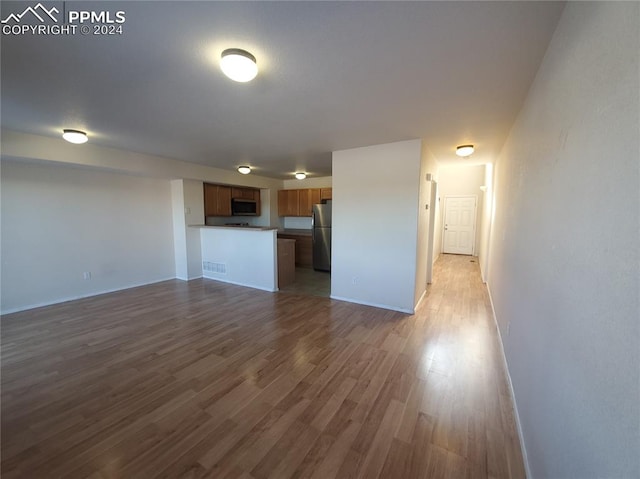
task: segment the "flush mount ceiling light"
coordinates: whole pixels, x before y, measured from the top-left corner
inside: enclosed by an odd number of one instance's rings
[[[82,144],[87,142],[88,138],[86,133],[82,131],[70,129],[63,129],[63,139],[71,143],[78,144]]]
[[[253,55],[246,51],[241,49],[231,48],[223,51],[221,55],[221,63],[220,63],[223,73],[231,79],[238,82],[248,82],[255,78],[258,72],[258,68],[256,63],[256,59]]]
[[[240,173],[245,175],[250,173],[251,172],[251,168],[252,167],[243,165],[244,166],[239,166],[237,170]]]
[[[306,178],[306,173],[302,172],[296,172],[295,174],[295,178],[299,180],[302,180]]]
[[[466,157],[471,155],[474,151],[474,146],[472,145],[461,145],[456,148],[456,155],[460,156],[461,157]]]

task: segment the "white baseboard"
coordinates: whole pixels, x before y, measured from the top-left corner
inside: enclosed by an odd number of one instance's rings
[[[177,279],[176,277],[167,277],[167,278],[155,280],[149,282],[135,283],[126,286],[79,295],[75,295],[57,299],[18,307],[0,311],[0,314],[5,315],[28,310],[62,303],[101,295],[125,290],[129,289]]]
[[[514,412],[518,434],[520,442],[522,455],[525,468],[526,477],[531,478],[533,477],[530,470],[521,424],[515,395],[506,357],[504,350],[504,345],[497,319],[494,305],[488,282],[486,284],[487,290],[491,304],[493,319],[498,335],[503,362],[507,377],[510,393],[514,408]]]
[[[414,307],[414,312],[417,311],[418,308],[425,297],[427,292],[426,288],[416,303]]]
[[[415,310],[411,309],[400,308],[387,305],[358,300],[331,295],[330,297],[331,299],[343,301],[352,303],[384,309],[395,311],[412,315],[415,314]]]
[[[174,279],[176,279],[187,282],[192,280],[204,278],[204,277],[201,273],[201,275],[189,277],[181,277],[179,276]]]

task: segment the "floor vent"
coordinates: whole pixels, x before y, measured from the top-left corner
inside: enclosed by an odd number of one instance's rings
[[[207,272],[209,272],[221,274],[226,274],[226,264],[222,263],[218,263],[205,261],[203,263],[203,270]]]

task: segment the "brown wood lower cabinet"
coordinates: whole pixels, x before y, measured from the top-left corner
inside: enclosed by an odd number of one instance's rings
[[[298,267],[311,268],[313,267],[312,246],[312,239],[310,235],[279,233],[277,238],[288,239],[296,239],[295,248],[295,265]]]
[[[278,287],[282,288],[296,281],[295,280],[295,260],[296,240],[282,238],[278,238],[277,242],[278,266]]]

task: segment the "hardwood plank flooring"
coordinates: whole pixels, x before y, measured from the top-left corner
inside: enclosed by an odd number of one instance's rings
[[[272,294],[208,280],[172,281],[4,316],[1,321],[2,348],[1,379],[1,472],[3,478],[206,478],[522,478],[526,476],[490,304],[475,261],[469,256],[444,255],[435,263],[434,282],[414,316],[322,298],[291,293]]]

